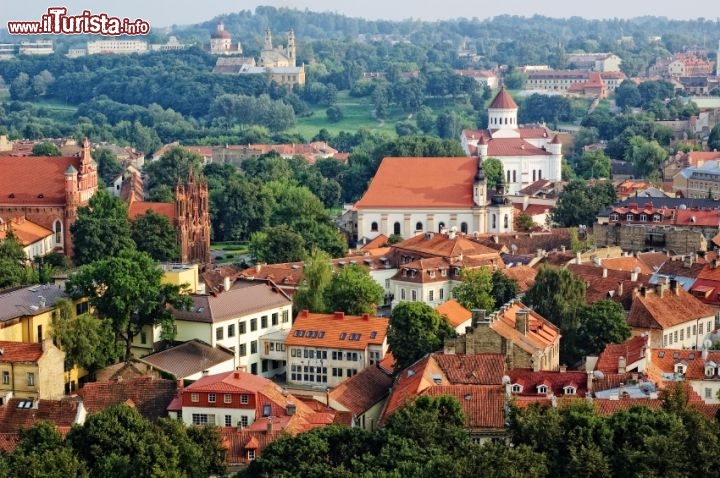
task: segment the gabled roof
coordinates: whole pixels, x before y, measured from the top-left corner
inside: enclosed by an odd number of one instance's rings
[[[648,284],[651,278],[646,274],[638,274],[636,281],[632,281],[632,272],[612,270],[590,264],[568,264],[566,267],[577,277],[586,282],[586,299],[589,304],[602,300],[612,300],[621,304],[624,310],[629,310],[633,301],[633,288]]]
[[[436,233],[420,233],[414,236],[395,244],[390,248],[397,254],[402,254],[404,251],[422,254],[426,257],[436,257],[455,258],[461,255],[464,257],[483,256],[497,256],[499,263],[501,260],[498,251],[480,243],[472,240],[460,234],[456,234],[452,240],[448,234]]]
[[[518,156],[548,156],[552,154],[544,149],[540,148],[521,138],[492,138],[488,146],[488,156],[493,157]]]
[[[607,344],[605,348],[600,354],[595,369],[607,373],[618,373],[619,360],[620,356],[625,358],[625,362],[628,367],[632,364],[642,359],[645,355],[648,345],[647,341],[649,337],[635,336],[620,344]]]
[[[457,300],[453,298],[443,303],[436,307],[436,311],[442,316],[445,316],[452,327],[456,328],[467,322],[471,321],[472,315],[471,311],[462,306]]]
[[[503,354],[487,353],[470,355],[462,354],[446,354],[440,352],[432,354],[432,359],[440,368],[443,372],[449,384],[458,385],[458,384],[473,385],[498,385],[502,383],[502,378],[505,372],[505,357]]]
[[[217,365],[227,362],[234,362],[234,353],[223,347],[213,347],[199,340],[194,339],[171,348],[143,357],[141,360],[155,368],[171,374],[177,378],[184,378],[201,372]]]
[[[453,396],[459,403],[463,412],[466,427],[474,430],[483,429],[496,429],[503,430],[505,426],[505,394],[502,386],[460,385],[444,385],[428,388],[423,394],[435,397],[444,396]]]
[[[69,427],[76,423],[80,401],[71,399],[55,400],[39,400],[35,401],[17,398],[13,398],[0,408],[0,433],[11,433],[22,429],[31,428],[37,421],[47,421],[59,427]]]
[[[490,109],[518,109],[518,105],[504,87],[502,87],[488,107]]]
[[[148,202],[142,201],[132,201],[128,207],[128,217],[132,220],[136,219],[138,216],[146,214],[148,210],[150,210],[169,219],[171,223],[176,219],[175,205],[171,203]]]
[[[384,208],[473,208],[472,187],[478,164],[477,158],[460,157],[388,157],[383,159],[365,194],[356,204],[357,209]]]
[[[388,318],[371,316],[367,314],[360,316],[346,315],[342,312],[337,312],[333,314],[322,314],[310,313],[305,309],[295,319],[291,330],[285,342],[285,346],[312,346],[328,348],[335,348],[365,350],[369,345],[382,345],[385,341],[389,323]]]
[[[365,368],[355,375],[341,383],[330,392],[330,400],[337,402],[356,416],[361,415],[386,397],[393,380],[391,376],[377,366],[371,366]]]
[[[701,318],[714,317],[714,311],[680,287],[676,287],[676,292],[669,289],[664,291],[661,297],[654,288],[646,288],[644,293],[640,292],[635,296],[628,317],[628,323],[633,327],[643,329],[665,329]]]
[[[17,217],[8,220],[6,225],[2,226],[10,229],[21,246],[26,247],[54,234],[52,231],[29,220],[24,217]],[[7,236],[7,230],[0,230],[0,240],[4,240]]]
[[[57,298],[67,297],[63,288],[49,285],[34,285],[17,288],[0,293],[0,323],[16,318],[24,316],[33,316],[46,312],[55,308],[54,303]],[[40,298],[40,297],[44,298],[44,306]]]
[[[515,301],[502,307],[496,314],[491,315],[490,328],[495,332],[530,354],[540,351],[544,351],[548,347],[550,347],[560,340],[560,330],[549,321],[536,312],[530,309],[519,301]],[[527,311],[528,315],[528,329],[525,334],[516,327],[517,318],[520,311]]]
[[[166,416],[166,408],[175,396],[177,391],[176,382],[172,380],[155,379],[151,377],[142,377],[129,380],[121,380],[106,382],[94,382],[88,383],[78,391],[78,395],[82,398],[84,406],[89,414],[96,413],[118,404],[131,400],[141,415],[149,419],[156,419]]]
[[[0,341],[0,363],[34,363],[38,361],[43,354],[43,348],[41,343],[31,343],[7,341]]]
[[[538,272],[536,268],[522,265],[521,265],[500,269],[500,272],[507,277],[514,280],[518,283],[519,291],[523,293],[527,291],[534,283]]]
[[[30,204],[45,205],[62,205],[66,204],[65,181],[65,171],[71,166],[80,169],[81,157],[51,157],[43,156],[39,157],[27,156],[18,157],[8,156],[0,156],[0,204],[21,206]],[[11,199],[10,195],[15,195]]]
[[[645,407],[651,410],[659,410],[662,406],[662,400],[658,399],[642,398],[620,398],[616,399],[594,399],[593,401],[597,414],[603,416],[609,416],[621,410],[628,410],[634,407]]]
[[[707,357],[703,359],[703,352],[699,350],[660,349],[653,349],[650,353],[650,362],[648,366],[647,373],[650,378],[656,382],[660,382],[664,380],[674,380],[675,366],[681,363],[686,366],[684,377],[687,380],[702,380],[706,378],[716,380],[720,378],[717,373],[717,367],[714,367],[714,374],[710,377],[705,377],[705,364],[712,361],[715,365],[720,364],[720,351],[713,350],[707,351]]]
[[[190,297],[193,302],[192,308],[188,311],[174,310],[173,313],[176,319],[196,322],[211,323],[221,322],[228,319],[290,305],[292,300],[275,286],[264,281],[251,281],[239,280],[234,283],[229,291],[225,291],[215,295],[207,295],[191,294]]]
[[[548,392],[558,397],[565,395],[565,387],[571,386],[576,388],[574,396],[584,397],[587,392],[587,373],[583,371],[567,371],[563,372],[557,371],[534,371],[530,369],[517,369],[509,370],[507,374],[511,380],[511,384],[520,383],[523,387],[523,391],[518,395],[534,395],[542,398],[545,394],[539,394],[537,387],[545,384],[548,388]]]

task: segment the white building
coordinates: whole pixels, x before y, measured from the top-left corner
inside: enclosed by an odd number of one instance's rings
[[[463,130],[461,137],[462,146],[468,155],[477,156],[482,160],[492,157],[502,162],[509,194],[515,194],[521,189],[541,179],[547,179],[554,182],[561,180],[562,146],[557,136],[552,134],[547,128],[539,126],[529,127],[519,126],[517,120],[518,106],[503,87],[488,107],[488,128],[484,130]]]
[[[142,40],[127,40],[113,39],[111,40],[98,40],[88,41],[86,50],[88,55],[97,54],[120,54],[143,53],[147,52],[149,50],[147,42]]]

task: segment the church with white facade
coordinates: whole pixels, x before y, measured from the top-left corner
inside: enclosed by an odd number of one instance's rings
[[[518,105],[503,87],[488,107],[488,128],[484,130],[463,130],[461,137],[462,147],[469,156],[476,156],[483,160],[487,158],[495,158],[502,161],[508,193],[515,194],[525,187],[539,180],[561,181],[562,146],[557,136],[544,126],[519,126],[517,121]]]

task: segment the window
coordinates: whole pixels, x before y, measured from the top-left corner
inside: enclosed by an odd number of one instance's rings
[[[216,330],[216,340],[222,340],[223,338],[223,330],[225,330],[221,327],[218,327]]]
[[[239,345],[239,356],[246,356],[247,354],[247,347],[245,343],[243,343]]]
[[[62,223],[60,220],[56,220],[54,224],[55,238],[55,243],[57,244],[61,244],[62,242]]]
[[[255,450],[253,449],[249,449],[248,452],[248,460],[251,461],[255,459]]]
[[[216,403],[216,394],[214,393],[209,393],[208,396],[208,402],[211,403]]]
[[[141,344],[147,344],[147,335],[144,331],[140,333],[140,338]]]
[[[633,219],[633,214],[627,214],[626,216],[626,220],[628,221],[632,221]]]
[[[430,302],[434,301],[434,290],[429,290],[428,295],[428,299]]]
[[[230,415],[225,415],[224,419],[225,427],[231,427],[232,425],[232,416]]]
[[[704,324],[702,323],[697,324],[699,325],[699,335],[703,335],[705,333],[703,332]]]
[[[400,289],[401,295],[400,293],[401,297],[400,297],[403,302],[406,298],[406,293],[404,288],[402,288]]]
[[[332,368],[332,376],[335,377],[342,377],[343,374],[342,369],[343,368]]]
[[[674,342],[678,342],[678,331],[674,331],[673,335],[674,337]]]
[[[440,222],[438,228],[439,232],[442,232],[445,228],[445,224],[444,222]]]
[[[439,290],[439,298],[440,300],[444,300],[444,290],[445,289],[441,288]]]
[[[195,425],[215,425],[215,414],[192,414],[192,423]]]
[[[417,292],[416,290],[412,290],[411,293],[411,301],[417,301]]]
[[[250,346],[251,344],[250,350],[251,348],[250,353],[252,354],[256,354],[257,352],[257,341],[251,341]]]
[[[394,222],[393,227],[393,233],[396,235],[400,235],[401,233],[401,226],[399,222]]]
[[[35,374],[32,372],[28,372],[27,375],[27,385],[30,386],[34,386],[35,384]]]
[[[615,213],[614,213],[610,215],[610,220],[613,221],[618,221],[619,219],[619,214]]]
[[[660,222],[661,220],[661,216],[659,215],[654,215],[653,217],[653,221],[656,222]]]
[[[88,312],[89,308],[89,304],[86,300],[77,304],[76,305],[76,315],[81,315]]]
[[[576,388],[571,386],[567,386],[563,388],[565,396],[566,395],[575,395],[576,393]]]
[[[504,217],[504,228],[507,229],[508,229],[509,225],[509,218],[508,214],[505,214]]]
[[[376,222],[372,222],[371,225],[371,231],[373,232],[377,232],[378,230],[378,223]]]
[[[241,421],[240,419],[241,426],[246,427],[247,427],[249,423],[249,419],[248,416],[243,415],[242,417],[241,415]]]
[[[647,220],[647,215],[645,214],[641,214],[640,217],[640,221],[642,222],[646,222]]]
[[[707,399],[711,399],[712,397],[712,389],[710,388],[705,388],[704,390],[705,394],[705,398]]]
[[[538,385],[537,388],[538,394],[547,394],[548,390],[548,387],[545,385]]]
[[[250,331],[252,332],[257,330],[257,320],[258,319],[254,318],[250,320]]]
[[[224,394],[223,397],[223,402],[227,404],[232,403],[232,395],[230,394]]]
[[[43,339],[43,334],[42,325],[38,325],[37,328],[38,343],[42,343]]]
[[[191,402],[195,403],[199,402],[199,394],[197,393],[192,393],[191,396]]]
[[[517,178],[516,174],[517,172],[518,171],[514,170],[512,171],[513,181],[513,182],[517,182]]]
[[[346,360],[349,361],[358,361],[358,353],[356,352],[347,352],[346,355]]]
[[[230,338],[235,336],[235,324],[231,324],[229,325],[228,326],[227,333],[227,337]]]
[[[8,385],[10,382],[10,373],[7,371],[3,371],[2,374],[2,382],[4,385]]]
[[[279,322],[279,318],[278,313],[273,313],[271,317],[271,322],[272,326],[277,326]]]
[[[282,321],[283,323],[287,323],[289,320],[289,311],[287,310],[285,310],[281,313],[283,314]]]
[[[256,375],[257,375],[257,363],[252,363],[251,366],[251,374]]]
[[[462,222],[460,227],[461,233],[466,234],[468,233],[468,225],[466,222]]]
[[[497,223],[496,216],[495,214],[491,214],[491,228],[493,229],[497,228]]]
[[[684,329],[681,329],[680,332],[680,341],[683,341],[684,339]]]
[[[248,404],[249,402],[249,395],[245,394],[241,394],[240,399],[240,403],[243,404]]]
[[[422,231],[423,229],[423,223],[421,222],[417,222],[415,228],[416,231]]]
[[[267,417],[271,415],[271,406],[270,404],[266,404],[264,405],[263,406],[263,417]]]
[[[268,326],[268,317],[266,316],[262,316],[261,319],[261,329],[266,329]]]
[[[269,360],[265,359],[264,358],[261,362],[261,371],[264,373],[268,371],[269,365]]]
[[[351,377],[356,374],[357,374],[357,369],[352,369],[348,368],[350,369],[346,369],[346,377]]]
[[[511,388],[511,391],[514,393],[521,393],[523,390],[523,386],[519,384],[513,384]]]

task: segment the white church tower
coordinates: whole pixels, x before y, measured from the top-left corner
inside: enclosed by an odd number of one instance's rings
[[[503,86],[491,103],[488,108],[488,128],[491,132],[493,138],[519,138],[518,124],[517,120],[518,108],[517,104]]]

